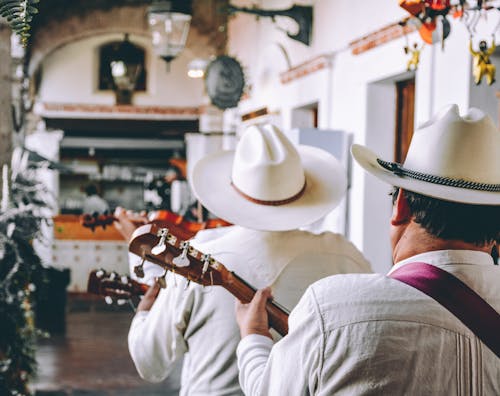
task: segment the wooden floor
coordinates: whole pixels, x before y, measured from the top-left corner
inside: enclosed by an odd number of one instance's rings
[[[37,379],[33,384],[37,396],[104,396],[111,395],[135,396],[178,395],[180,372],[180,363],[168,379],[159,384],[151,384],[141,379],[137,374],[128,353],[127,344],[127,334],[133,312],[121,310],[104,310],[93,304],[80,304],[75,309],[75,304],[69,303],[70,308],[66,318],[66,334],[53,335],[48,339],[40,340],[37,356],[39,366]]]

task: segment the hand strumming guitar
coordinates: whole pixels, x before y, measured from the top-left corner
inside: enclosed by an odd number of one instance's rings
[[[115,208],[114,217],[118,220],[113,223],[115,227],[122,235],[126,241],[129,241],[133,233],[138,226],[145,224],[149,222],[148,218],[144,215],[139,215],[120,207]]]

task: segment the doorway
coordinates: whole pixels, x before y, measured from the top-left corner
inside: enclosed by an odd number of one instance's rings
[[[406,157],[410,142],[414,132],[414,125],[415,119],[414,115],[415,111],[415,78],[412,78],[395,82],[396,92],[396,117],[395,134],[394,157],[394,162],[403,163]]]

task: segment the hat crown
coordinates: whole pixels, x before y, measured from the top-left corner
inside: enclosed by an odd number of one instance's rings
[[[276,201],[289,199],[297,194],[303,189],[305,182],[305,176],[300,157],[295,147],[278,128],[270,124],[260,124],[251,126],[245,131],[236,147],[232,170],[232,182],[237,189],[252,198],[265,201]]]
[[[480,110],[472,107],[462,118],[459,114],[458,105],[449,105],[430,120],[422,125],[415,133],[412,139],[404,165],[405,168],[431,175],[480,183],[500,184],[500,134],[490,117]]]

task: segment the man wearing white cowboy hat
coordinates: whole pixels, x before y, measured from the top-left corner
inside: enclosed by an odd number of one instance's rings
[[[192,245],[197,249],[213,257],[257,288],[273,285],[276,301],[288,308],[293,308],[308,285],[321,278],[336,273],[371,272],[369,264],[357,249],[341,235],[328,232],[317,235],[296,229],[313,222],[330,212],[343,197],[347,185],[345,171],[335,158],[321,149],[305,146],[296,147],[275,127],[268,124],[249,127],[242,136],[235,151],[225,151],[208,156],[198,162],[193,170],[191,181],[195,194],[202,204],[217,216],[235,224],[217,238],[204,242],[193,240]],[[219,286],[204,288],[192,282],[185,290],[186,280],[177,276],[178,287],[170,286],[160,292],[155,300],[153,291],[141,302],[129,333],[129,350],[140,376],[148,380],[159,381],[167,377],[175,361],[184,355],[181,389],[181,395],[241,395],[235,351],[239,340],[239,331],[234,314],[234,297]]]
[[[500,395],[500,268],[494,265],[490,252],[500,233],[500,134],[490,117],[477,109],[471,109],[461,118],[456,105],[446,108],[415,132],[404,166],[384,161],[366,148],[354,144],[351,154],[366,171],[399,188],[395,192],[390,232],[394,266],[387,276],[377,274],[332,276],[311,285],[289,317],[289,334],[274,346],[267,329],[267,317],[262,308],[270,293],[268,289],[259,290],[250,304],[237,303],[237,316],[242,338],[237,350],[241,385],[246,395],[361,395]]]

